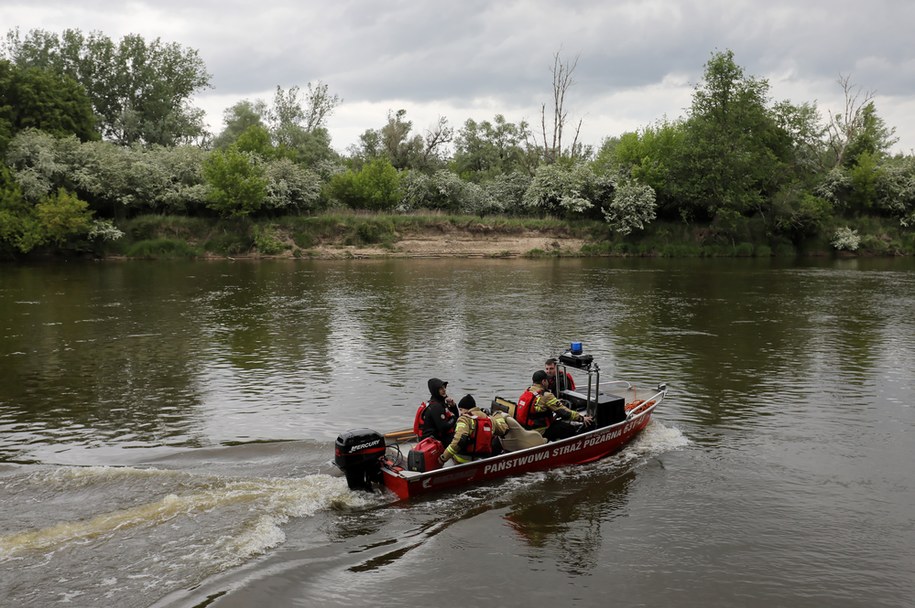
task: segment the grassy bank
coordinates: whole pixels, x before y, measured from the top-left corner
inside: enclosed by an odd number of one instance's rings
[[[463,239],[477,255],[494,257],[545,256],[771,257],[820,256],[837,254],[828,235],[813,236],[793,242],[785,238],[771,239],[761,222],[726,231],[713,225],[655,222],[642,232],[625,236],[612,233],[603,222],[526,218],[425,215],[397,215],[337,213],[314,216],[290,216],[254,221],[150,215],[133,218],[119,225],[125,236],[95,252],[99,255],[138,258],[159,258],[260,256],[271,257],[349,257],[410,255],[410,250],[402,245],[410,239],[423,238],[441,243],[439,255],[456,255],[447,247],[448,240]],[[903,231],[895,221],[866,217],[855,226],[861,241],[858,249],[841,255],[915,255],[915,232]],[[553,246],[522,249],[528,241],[521,237],[548,239]],[[499,249],[499,242],[512,239],[517,249]]]

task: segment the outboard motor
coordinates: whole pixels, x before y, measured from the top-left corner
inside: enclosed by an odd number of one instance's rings
[[[340,434],[336,440],[335,447],[335,463],[345,474],[349,488],[353,490],[373,491],[372,483],[380,480],[380,468],[386,445],[382,435],[370,429],[353,429]]]

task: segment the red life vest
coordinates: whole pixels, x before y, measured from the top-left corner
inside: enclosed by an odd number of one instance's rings
[[[424,415],[427,404],[424,400],[419,406],[416,411],[413,427],[413,431],[416,436],[420,437],[422,433],[422,428],[424,420]]]
[[[488,416],[482,415],[470,415],[472,427],[471,432],[471,441],[462,450],[462,454],[475,455],[491,454],[492,450],[493,426],[492,420]]]
[[[552,418],[549,412],[537,412],[534,407],[537,401],[544,392],[542,388],[533,393],[531,390],[526,391],[519,397],[515,413],[516,420],[526,429],[533,429],[545,426],[549,426]]]

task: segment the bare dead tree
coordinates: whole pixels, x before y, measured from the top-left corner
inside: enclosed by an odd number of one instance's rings
[[[563,150],[563,137],[568,117],[568,112],[565,105],[566,95],[569,89],[574,83],[573,77],[580,55],[576,55],[575,59],[570,63],[561,61],[560,51],[554,53],[554,62],[551,68],[553,97],[552,104],[552,123],[548,132],[547,115],[547,103],[541,104],[541,134],[542,140],[538,143],[543,150],[544,160],[549,163],[555,162],[561,157]],[[582,121],[579,120],[570,150],[573,155],[576,153]]]
[[[840,75],[837,81],[844,91],[844,111],[830,115],[829,123],[826,128],[830,145],[835,157],[835,167],[843,164],[846,152],[848,147],[863,126],[863,110],[874,98],[874,91],[862,92],[859,86],[851,84],[849,76]]]

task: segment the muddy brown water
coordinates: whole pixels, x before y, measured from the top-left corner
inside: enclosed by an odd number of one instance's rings
[[[136,262],[0,266],[0,602],[12,606],[240,607],[245,606],[485,605],[831,607],[911,606],[915,591],[915,398],[915,262],[911,260],[441,260]],[[666,381],[671,393],[639,440],[618,455],[594,464],[520,477],[407,502],[350,492],[331,463],[337,432],[363,426],[383,431],[407,427],[431,375],[447,379],[452,395],[518,397],[533,370],[574,340],[596,357],[604,379],[626,378],[647,389]]]

